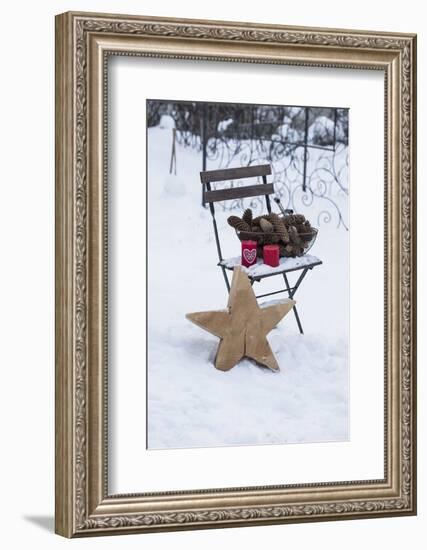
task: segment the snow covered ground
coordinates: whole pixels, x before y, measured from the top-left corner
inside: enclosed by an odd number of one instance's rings
[[[224,308],[227,302],[226,288],[219,268],[210,212],[201,206],[201,155],[194,150],[177,147],[177,175],[169,175],[172,129],[156,127],[148,130],[148,445],[150,449],[337,441],[349,440],[348,335],[349,306],[348,233],[342,228],[338,229],[332,224],[319,225],[319,235],[310,253],[324,262],[309,273],[295,296],[305,334],[300,336],[292,311],[269,335],[269,341],[280,365],[280,372],[276,373],[245,360],[228,372],[218,371],[213,365],[218,339],[185,320],[185,313]],[[240,253],[240,243],[226,220],[230,212],[218,212],[217,221],[224,245],[224,257],[234,257]],[[283,281],[278,275],[255,285],[257,294],[279,289]],[[347,196],[335,196],[342,210],[347,211]],[[308,206],[302,213],[313,220]],[[289,275],[291,282],[298,276],[297,272]]]

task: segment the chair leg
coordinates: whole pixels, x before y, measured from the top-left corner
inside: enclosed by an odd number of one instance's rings
[[[222,271],[225,282],[227,289],[228,293],[230,293],[230,285],[226,271],[226,270],[222,265],[221,267]]]
[[[291,289],[286,273],[283,273],[283,276],[288,294],[289,298],[293,298],[298,288],[306,274],[308,270],[306,267],[301,274],[292,290]],[[304,334],[302,326],[296,306],[293,306],[293,310],[298,327],[301,334]]]

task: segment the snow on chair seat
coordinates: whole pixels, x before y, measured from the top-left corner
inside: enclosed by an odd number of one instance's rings
[[[299,257],[291,258],[284,257],[280,258],[278,267],[274,267],[264,264],[262,260],[258,258],[257,263],[249,267],[245,267],[241,265],[241,257],[239,256],[221,260],[218,265],[230,270],[233,270],[236,266],[240,266],[251,279],[257,279],[266,277],[280,273],[295,271],[301,269],[306,268],[310,269],[315,266],[323,264],[321,260],[315,256],[309,254]]]

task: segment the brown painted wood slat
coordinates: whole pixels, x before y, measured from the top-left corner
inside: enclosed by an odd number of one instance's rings
[[[232,168],[199,172],[202,184],[210,182],[222,181],[226,181],[234,179],[262,176],[266,176],[271,174],[271,166],[268,164],[264,165],[254,166],[236,168]]]
[[[238,187],[229,188],[225,189],[208,191],[204,191],[204,202],[206,203],[250,197],[266,195],[274,193],[274,188],[273,184],[258,184],[258,185]]]

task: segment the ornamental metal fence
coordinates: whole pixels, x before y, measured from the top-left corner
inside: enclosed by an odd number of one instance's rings
[[[341,108],[309,107],[198,102],[180,102],[149,100],[147,104],[147,123],[149,127],[160,125],[165,118],[173,119],[174,133],[174,145],[193,149],[200,153],[200,170],[214,169],[270,163],[276,193],[285,208],[300,211],[315,207],[318,224],[333,223],[337,226],[348,230],[348,109]],[[256,198],[226,202],[221,205],[224,210],[243,209],[248,206],[256,210],[262,209],[262,201]],[[231,185],[240,185],[238,181]]]

